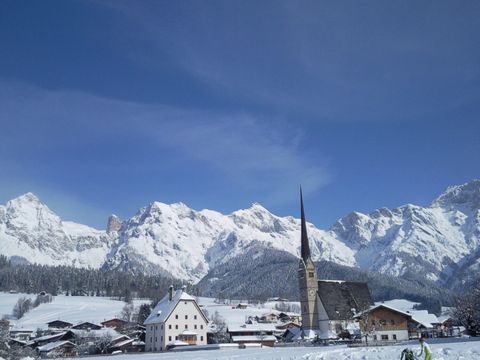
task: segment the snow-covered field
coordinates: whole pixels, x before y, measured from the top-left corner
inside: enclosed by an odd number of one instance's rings
[[[35,330],[38,328],[47,328],[46,323],[57,319],[70,322],[74,324],[84,321],[88,321],[98,323],[120,315],[125,302],[102,297],[93,297],[71,296],[57,295],[51,303],[42,304],[26,313],[21,319],[15,322],[15,329]],[[16,294],[0,293],[0,317],[4,315],[11,315],[14,306],[18,299],[23,296],[29,297],[34,301],[36,295],[22,294]],[[149,302],[149,300],[133,300],[136,307],[145,302]]]
[[[171,360],[175,359],[190,360],[237,360],[241,359],[258,360],[293,360],[297,359],[306,360],[385,360],[400,359],[401,353],[405,346],[374,347],[366,348],[348,348],[344,346],[331,346],[329,347],[305,347],[283,348],[263,348],[229,349],[172,353],[152,353],[124,355],[115,356],[115,360]],[[438,360],[476,360],[480,359],[480,341],[440,344],[432,344],[433,359]],[[103,357],[90,357],[89,360],[101,360]],[[419,351],[418,345],[413,346],[409,345],[415,350]]]

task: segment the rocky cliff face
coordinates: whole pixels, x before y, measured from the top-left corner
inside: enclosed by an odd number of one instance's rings
[[[96,230],[83,225],[63,221],[43,204],[32,194],[26,194],[0,207],[0,253],[9,256],[20,256],[31,262],[50,264],[73,264],[77,266],[157,273],[169,273],[178,278],[196,282],[203,278],[209,271],[253,249],[260,256],[268,255],[269,250],[282,250],[299,257],[300,220],[295,218],[275,216],[259,204],[254,204],[249,208],[226,215],[210,210],[195,211],[182,203],[168,205],[155,201],[123,222],[116,215],[109,218],[107,231]],[[329,230],[321,230],[308,223],[308,231],[314,260],[324,260],[396,276],[415,274],[440,283],[451,282],[456,275],[466,273],[480,264],[480,181],[476,180],[463,185],[450,187],[426,208],[409,204],[393,209],[381,208],[369,214],[354,212],[340,219]]]

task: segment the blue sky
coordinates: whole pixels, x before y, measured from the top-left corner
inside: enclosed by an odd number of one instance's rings
[[[408,203],[426,205],[449,185],[458,184],[480,177],[480,45],[480,2],[476,1],[154,1],[7,1],[0,3],[0,204],[31,190],[64,218],[103,228],[110,212],[126,218],[153,200],[169,203],[181,201],[196,209],[208,208],[228,213],[258,201],[277,215],[298,215],[298,185],[303,184],[308,220],[324,228],[352,210],[368,212],[382,206],[393,207]]]

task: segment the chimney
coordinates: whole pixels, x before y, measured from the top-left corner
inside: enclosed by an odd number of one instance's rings
[[[170,285],[169,290],[169,301],[172,301],[173,295],[173,285]]]

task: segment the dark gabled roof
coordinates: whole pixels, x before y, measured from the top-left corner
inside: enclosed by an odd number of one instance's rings
[[[61,320],[53,320],[55,321],[51,321],[46,323],[47,325],[58,324],[62,324],[68,326],[72,326],[73,324],[69,322]]]
[[[322,280],[318,280],[318,294],[330,320],[348,320],[352,318],[355,313],[368,308],[374,304],[369,291],[367,283],[361,282],[340,281]]]

